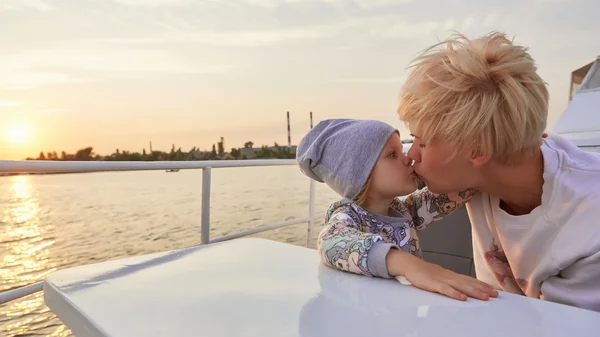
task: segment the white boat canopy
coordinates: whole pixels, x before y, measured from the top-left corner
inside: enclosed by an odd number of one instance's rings
[[[600,147],[600,55],[596,60],[572,72],[570,102],[555,126],[553,132],[561,135],[580,147]]]

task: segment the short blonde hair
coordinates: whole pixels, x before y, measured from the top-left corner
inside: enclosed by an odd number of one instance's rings
[[[412,130],[420,129],[425,142],[435,138],[452,145],[459,151],[474,147],[475,151],[505,164],[515,164],[532,156],[540,147],[543,133],[546,127],[549,95],[545,83],[537,73],[535,62],[524,47],[515,45],[503,33],[494,32],[479,38],[471,40],[460,34],[453,35],[449,39],[428,48],[411,63],[413,69],[401,91],[398,112],[400,117]],[[440,45],[446,47],[437,50]]]

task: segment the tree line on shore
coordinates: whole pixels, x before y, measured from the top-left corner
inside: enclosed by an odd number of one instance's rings
[[[113,153],[109,155],[102,155],[95,153],[93,147],[89,146],[72,153],[61,151],[60,154],[55,151],[49,152],[42,152],[35,158],[30,157],[26,160],[79,161],[177,161],[200,160],[228,160],[251,159],[291,159],[295,158],[295,151],[291,151],[286,147],[280,147],[275,142],[275,146],[271,147],[264,145],[260,148],[252,149],[253,142],[246,142],[243,148],[249,148],[253,150],[251,155],[247,156],[243,154],[243,149],[232,148],[230,152],[225,152],[220,147],[218,152],[216,148],[213,144],[212,151],[201,151],[195,147],[187,152],[182,151],[181,147],[178,148],[172,147],[170,152],[158,151],[147,151],[144,149],[140,152],[122,151],[118,149]]]

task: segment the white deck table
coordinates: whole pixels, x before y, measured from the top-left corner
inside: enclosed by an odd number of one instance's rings
[[[600,313],[501,292],[499,298],[485,302],[473,299],[462,302],[420,290],[397,281],[362,276],[330,269],[321,264],[318,253],[314,250],[263,239],[249,238],[214,244],[70,268],[53,273],[46,278],[44,286],[46,303],[77,337],[95,336],[128,337],[171,336],[324,336],[363,337],[376,336],[437,337],[441,336],[476,337],[538,336],[559,337],[600,336]]]

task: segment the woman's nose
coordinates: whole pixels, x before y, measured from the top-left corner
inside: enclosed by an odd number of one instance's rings
[[[413,144],[407,153],[407,157],[416,162],[420,162],[420,154],[418,150],[415,146],[414,144]]]

